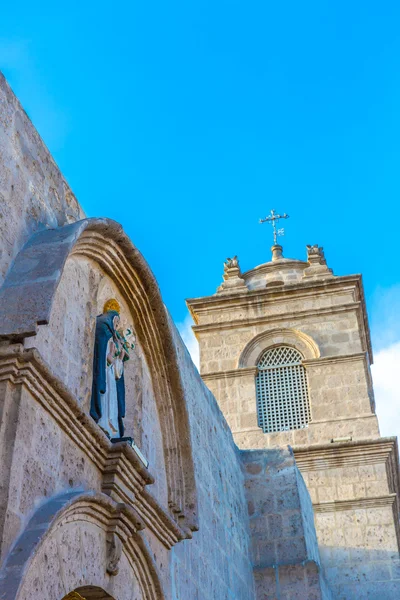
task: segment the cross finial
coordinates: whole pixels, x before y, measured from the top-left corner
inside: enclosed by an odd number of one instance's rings
[[[276,214],[275,209],[272,209],[270,215],[264,218],[259,220],[259,223],[271,222],[273,228],[274,246],[278,245],[277,244],[277,236],[281,236],[284,235],[284,230],[283,228],[279,229],[276,228],[276,222],[280,219],[286,219],[290,216],[285,213],[282,215]]]

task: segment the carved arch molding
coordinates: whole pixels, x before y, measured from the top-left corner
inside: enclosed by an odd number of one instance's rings
[[[164,596],[158,572],[146,542],[140,533],[140,525],[134,510],[114,501],[104,494],[90,494],[74,491],[55,498],[38,509],[17,541],[0,572],[0,600],[28,600],[41,597],[41,592],[44,588],[51,598],[67,600],[114,600],[131,600],[133,592],[143,600],[163,600]],[[110,535],[117,535],[121,541],[117,564],[110,543]],[[111,562],[114,572],[109,570]]]
[[[254,337],[244,348],[239,358],[238,367],[241,368],[253,367],[257,365],[263,352],[271,348],[283,345],[291,346],[299,351],[305,359],[314,359],[320,357],[320,351],[316,342],[308,335],[298,330],[294,329],[279,328],[263,332]]]
[[[121,225],[110,219],[93,219],[80,221],[57,229],[40,231],[31,238],[17,256],[0,291],[0,339],[19,341],[26,337],[36,335],[39,325],[48,324],[55,295],[67,258],[72,255],[81,255],[96,261],[118,287],[128,306],[134,320],[134,326],[143,346],[153,380],[159,413],[163,440],[169,504],[172,515],[188,533],[197,529],[197,503],[188,414],[168,313],[165,307],[155,278],[143,257],[124,232]]]

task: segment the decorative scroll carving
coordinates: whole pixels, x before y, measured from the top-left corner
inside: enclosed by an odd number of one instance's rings
[[[113,576],[117,575],[119,571],[119,562],[121,557],[123,545],[121,540],[118,535],[114,532],[109,532],[107,535],[107,564],[106,569],[107,573]]]

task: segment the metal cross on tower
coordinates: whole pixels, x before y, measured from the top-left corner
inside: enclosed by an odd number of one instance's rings
[[[276,222],[280,219],[286,219],[290,216],[285,213],[282,215],[276,214],[274,209],[272,209],[271,214],[263,219],[259,219],[259,223],[271,222],[273,228],[274,244],[275,245],[277,245],[277,236],[285,235],[284,234],[284,230],[283,228],[279,229],[276,228]]]

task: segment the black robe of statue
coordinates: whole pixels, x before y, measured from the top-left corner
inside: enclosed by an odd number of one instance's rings
[[[108,311],[108,312],[98,316],[96,322],[95,340],[93,362],[93,377],[90,414],[97,423],[102,416],[101,409],[101,400],[100,395],[105,393],[106,389],[107,348],[108,341],[116,335],[113,324],[113,320],[115,316],[119,316],[116,311]],[[120,437],[124,436],[124,428],[123,419],[125,416],[125,393],[124,376],[122,373],[122,377],[116,381],[118,408],[118,420]]]

